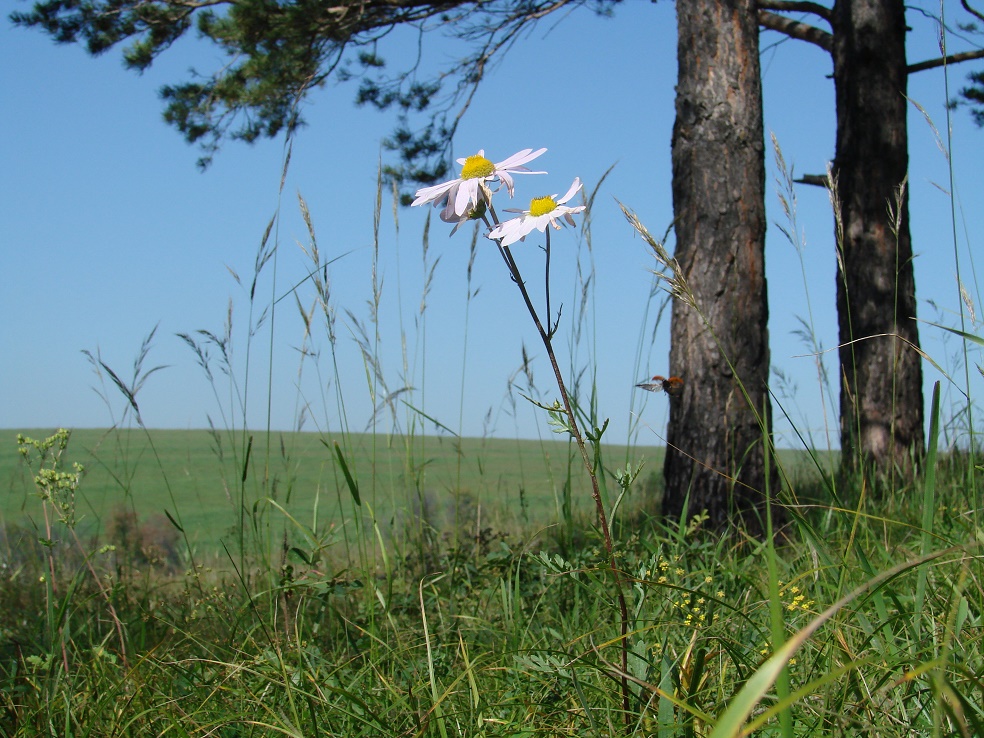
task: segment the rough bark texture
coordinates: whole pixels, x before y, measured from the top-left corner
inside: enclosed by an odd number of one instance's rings
[[[907,477],[922,457],[924,443],[921,359],[916,351],[918,336],[907,191],[899,201],[896,192],[905,179],[908,167],[905,30],[903,0],[839,0],[834,7],[834,70],[837,110],[836,172],[842,234],[840,269],[836,278],[841,370],[841,443],[846,471],[855,468],[859,460],[883,476],[898,469]]]
[[[713,528],[725,528],[740,514],[750,529],[759,533],[765,486],[762,431],[749,403],[771,423],[771,407],[766,389],[769,367],[766,284],[764,271],[765,181],[758,31],[754,0],[689,0],[677,3],[679,72],[672,149],[672,182],[676,240],[675,255],[695,297],[700,313],[679,300],[673,303],[670,372],[685,379],[684,393],[671,401],[663,508],[666,515],[678,518],[688,497],[689,517],[706,510]],[[739,379],[749,395],[743,396]]]

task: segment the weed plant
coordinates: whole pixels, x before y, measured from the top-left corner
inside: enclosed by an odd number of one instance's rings
[[[597,480],[587,485],[578,448],[537,443],[552,491],[533,515],[498,517],[476,483],[463,484],[469,465],[492,472],[493,442],[439,441],[425,435],[426,405],[405,411],[396,433],[353,433],[345,411],[329,259],[320,251],[307,205],[300,202],[309,237],[311,302],[296,301],[304,338],[300,370],[328,373],[317,442],[333,463],[313,482],[300,470],[304,435],[252,431],[244,422],[256,378],[240,377],[277,302],[258,297],[262,273],[277,264],[275,223],[263,236],[250,285],[244,358],[234,354],[232,309],[223,331],[187,333],[183,337],[215,391],[221,413],[207,435],[226,513],[221,545],[206,551],[194,532],[194,508],[179,486],[160,434],[145,430],[138,403],[150,341],[144,343],[128,379],[91,354],[93,368],[127,403],[102,447],[124,504],[82,510],[96,525],[79,529],[86,479],[71,463],[69,433],[20,440],[31,496],[21,517],[0,530],[0,735],[7,736],[710,736],[984,736],[984,595],[980,550],[981,475],[976,445],[937,447],[943,435],[937,386],[925,471],[911,487],[872,497],[864,481],[837,481],[831,449],[809,450],[809,464],[795,467],[776,454],[790,527],[776,539],[711,533],[700,514],[681,522],[657,518],[659,477],[641,474],[636,452],[600,446],[601,421],[589,378],[591,265],[589,226],[581,233],[580,271],[569,370],[557,372],[560,385],[570,387],[570,406],[545,405],[565,429],[583,422]],[[391,386],[381,362],[380,286],[374,277],[368,323],[347,312],[379,411],[393,416],[417,362],[405,359],[402,387]],[[147,517],[133,493],[138,467],[160,478],[163,515]],[[436,457],[448,460],[450,505],[436,500],[430,481]],[[514,382],[529,397],[550,396],[521,371]],[[525,456],[519,486],[531,494],[532,462]],[[560,328],[548,309],[540,333],[551,339]],[[415,330],[426,331],[426,299],[421,299]],[[325,352],[314,346],[317,330],[329,339]],[[401,346],[427,342],[403,332]],[[424,233],[423,264],[434,273]],[[600,504],[579,506],[594,491]]]

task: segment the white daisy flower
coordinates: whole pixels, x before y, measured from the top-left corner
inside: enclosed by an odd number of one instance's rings
[[[572,216],[585,210],[585,205],[569,207],[565,204],[582,188],[582,182],[576,177],[567,193],[558,200],[557,195],[535,198],[531,201],[529,210],[507,210],[507,212],[518,212],[522,215],[497,225],[487,236],[492,240],[501,240],[501,246],[507,246],[525,239],[534,229],[544,233],[549,224],[559,230],[562,225],[558,222],[561,218],[573,227],[575,222]]]
[[[520,173],[541,174],[546,172],[532,172],[523,165],[544,153],[547,148],[542,148],[538,150],[525,149],[498,163],[494,163],[484,157],[484,150],[480,150],[478,154],[456,160],[462,167],[461,176],[457,179],[418,190],[412,206],[434,202],[435,207],[445,206],[440,218],[446,222],[453,223],[461,222],[463,216],[477,209],[480,198],[487,203],[492,194],[487,183],[494,178],[506,185],[509,196],[513,196],[515,186],[511,175]]]

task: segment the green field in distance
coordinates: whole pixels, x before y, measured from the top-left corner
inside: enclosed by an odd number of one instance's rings
[[[76,506],[86,532],[120,505],[133,510],[142,518],[167,512],[204,545],[237,524],[242,500],[247,511],[271,509],[270,499],[310,526],[317,503],[319,521],[343,521],[354,516],[353,497],[334,449],[337,440],[366,512],[371,508],[382,524],[410,510],[424,509],[435,523],[449,525],[465,505],[473,519],[480,509],[483,523],[499,529],[556,521],[565,481],[570,477],[575,510],[593,510],[589,483],[574,446],[558,439],[549,441],[356,434],[335,437],[314,433],[254,433],[247,472],[242,482],[246,443],[243,435],[194,430],[113,431],[82,429],[73,431],[65,459],[66,471],[74,460],[86,467]],[[41,508],[27,467],[17,452],[16,430],[0,430],[0,523],[18,524],[31,519],[40,522]],[[610,470],[646,462],[640,479],[652,484],[661,471],[663,450],[653,447],[604,446],[604,465]],[[50,430],[24,430],[22,434],[39,440],[50,434]],[[617,487],[609,474],[609,492],[614,495]]]

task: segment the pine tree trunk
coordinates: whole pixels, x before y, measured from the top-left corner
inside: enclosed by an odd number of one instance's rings
[[[845,472],[855,468],[859,461],[883,476],[897,470],[908,477],[922,457],[924,444],[922,378],[917,322],[907,190],[898,198],[898,190],[906,178],[908,162],[905,31],[903,0],[838,0],[834,8],[834,74],[837,106],[836,177],[841,232],[837,292],[841,372],[841,445]]]
[[[678,3],[678,82],[672,148],[672,182],[676,240],[675,255],[694,294],[700,313],[678,300],[673,305],[669,372],[685,379],[684,393],[671,399],[663,513],[677,519],[687,502],[688,518],[706,511],[714,528],[721,529],[733,522],[737,513],[754,532],[760,532],[765,491],[762,432],[755,413],[762,414],[771,427],[771,407],[766,387],[769,369],[766,284],[764,270],[765,192],[761,85],[755,0],[690,0]]]

